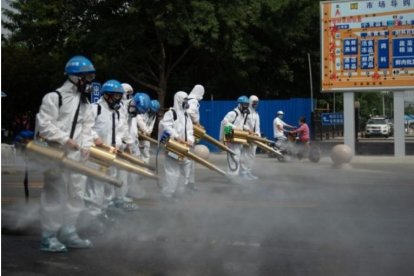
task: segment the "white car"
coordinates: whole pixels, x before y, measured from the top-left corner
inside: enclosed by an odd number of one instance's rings
[[[378,136],[382,136],[388,138],[391,134],[392,136],[392,123],[390,123],[388,119],[376,117],[377,118],[372,118],[367,121],[365,129],[365,137]]]

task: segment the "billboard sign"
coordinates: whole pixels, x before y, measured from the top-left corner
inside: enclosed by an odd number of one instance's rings
[[[321,20],[321,86],[323,92],[342,91],[373,91],[414,89],[414,0],[365,0],[347,1],[332,1],[320,2]]]

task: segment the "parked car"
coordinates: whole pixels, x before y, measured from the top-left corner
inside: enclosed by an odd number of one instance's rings
[[[379,136],[388,137],[393,134],[393,126],[392,122],[388,119],[381,117],[375,117],[368,120],[365,127],[365,137]]]

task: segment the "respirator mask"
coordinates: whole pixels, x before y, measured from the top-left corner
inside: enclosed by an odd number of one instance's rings
[[[87,103],[89,99],[93,89],[92,85],[92,81],[96,78],[94,73],[89,73],[91,74],[75,75],[69,75],[69,81],[71,81],[75,86],[76,84],[77,89],[81,94],[81,98],[83,103]]]
[[[240,104],[239,107],[239,111],[240,109],[241,113],[245,114],[249,114],[250,113],[249,110],[249,105],[247,104]]]
[[[128,104],[127,110],[129,115],[132,117],[134,117],[138,115],[138,111],[134,102],[133,101],[132,99]]]
[[[182,107],[185,111],[186,110],[189,108],[188,99],[189,98],[186,98],[183,100]]]
[[[121,107],[122,94],[117,94],[113,93],[115,94],[104,94],[104,98],[108,104],[108,106],[112,109],[116,111],[120,109]]]

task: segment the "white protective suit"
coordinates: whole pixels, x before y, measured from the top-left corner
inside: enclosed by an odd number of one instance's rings
[[[133,148],[133,141],[129,134],[125,120],[124,112],[122,112],[122,108],[117,112],[110,108],[103,96],[93,106],[92,110],[95,121],[92,131],[94,139],[100,138],[104,144],[114,146],[118,148],[122,148],[122,143],[124,142]],[[115,188],[111,185],[94,179],[90,179],[87,186],[85,200],[88,204],[88,208],[91,215],[97,216],[102,214],[109,204],[114,199],[115,193]],[[114,167],[110,167],[108,173],[111,177],[117,177],[119,171]],[[114,127],[114,134],[113,131],[113,125]]]
[[[249,102],[249,114],[246,123],[248,130],[255,135],[261,137],[260,124],[260,118],[259,114],[256,110],[252,105],[253,101],[252,102],[252,97],[250,97]],[[245,150],[244,152],[244,156],[241,158],[245,161],[243,163],[245,166],[245,170],[248,176],[253,177],[251,173],[252,168],[254,163],[254,158],[255,160],[257,146],[255,144],[251,143]]]
[[[189,107],[187,111],[187,112],[191,118],[193,124],[199,124],[200,119],[199,108],[199,102],[203,99],[204,93],[205,91],[203,86],[198,84],[194,86],[188,97],[188,101]]]
[[[55,233],[63,226],[76,226],[76,222],[79,214],[84,208],[84,196],[87,177],[81,174],[73,173],[68,170],[56,168],[51,168],[44,173],[44,187],[41,192],[40,203],[41,226],[43,231]],[[36,134],[48,141],[55,143],[59,145],[64,145],[69,139],[75,114],[81,99],[81,94],[77,90],[77,86],[70,81],[66,81],[63,86],[56,90],[60,92],[62,103],[59,107],[59,95],[54,92],[49,93],[44,96],[38,113],[36,117]],[[93,142],[92,129],[94,121],[93,112],[89,103],[81,103],[74,133],[72,138],[81,148],[89,150]],[[68,158],[81,162],[82,157],[80,151],[66,150]]]
[[[228,161],[228,168],[227,172],[229,176],[238,176],[246,172],[246,166],[243,159],[240,157],[244,156],[245,147],[241,144],[237,143],[230,143],[230,142],[226,145],[235,152],[234,159],[230,158],[231,165]],[[239,108],[235,108],[227,113],[221,122],[220,133],[220,140],[222,140],[224,135],[224,126],[230,126],[234,129],[243,130],[248,130],[248,126],[246,125],[247,119],[247,114],[242,114]],[[237,163],[237,168],[233,168],[236,166],[234,163],[235,162]]]
[[[157,114],[150,112],[145,112],[147,113],[137,115],[137,119],[138,130],[143,132],[149,135],[152,133],[157,117]],[[150,157],[150,151],[151,143],[148,141],[144,140],[140,140],[139,145],[141,153],[141,157],[142,159],[145,163],[149,163]]]
[[[203,86],[198,84],[197,83],[192,90],[189,95],[188,100],[189,107],[187,111],[191,119],[193,124],[199,124],[200,122],[200,118],[199,109],[200,105],[199,103],[203,98],[204,93],[205,91]],[[191,170],[190,174],[189,183],[191,187],[195,187],[195,161],[191,160],[192,165],[191,166]]]
[[[128,112],[127,108],[130,103],[133,99],[123,100],[123,106],[120,110],[122,113],[123,122],[126,128],[127,133],[129,133],[130,138],[132,142],[129,146],[130,154],[136,157],[141,158],[141,156],[138,145],[138,135],[137,120],[137,116],[131,116]],[[138,185],[139,175],[122,170],[118,170],[118,175],[120,179],[122,179],[123,183],[122,187],[115,188],[115,195],[116,199],[120,202],[127,202],[132,200],[126,196],[129,190],[130,184]],[[122,147],[121,150],[125,150]],[[122,145],[125,146],[125,144]]]
[[[165,131],[170,134],[171,139],[180,139],[187,142],[189,145],[193,145],[194,141],[193,130],[193,125],[191,119],[182,106],[184,99],[188,97],[187,93],[180,91],[174,95],[174,104],[173,109],[175,110],[176,118],[174,118],[174,111],[171,109],[165,113],[163,118],[159,124],[159,137]],[[190,160],[186,158],[179,160],[173,157],[167,151],[164,163],[165,177],[162,190],[163,195],[168,198],[183,192],[186,185],[188,184],[191,165]]]

